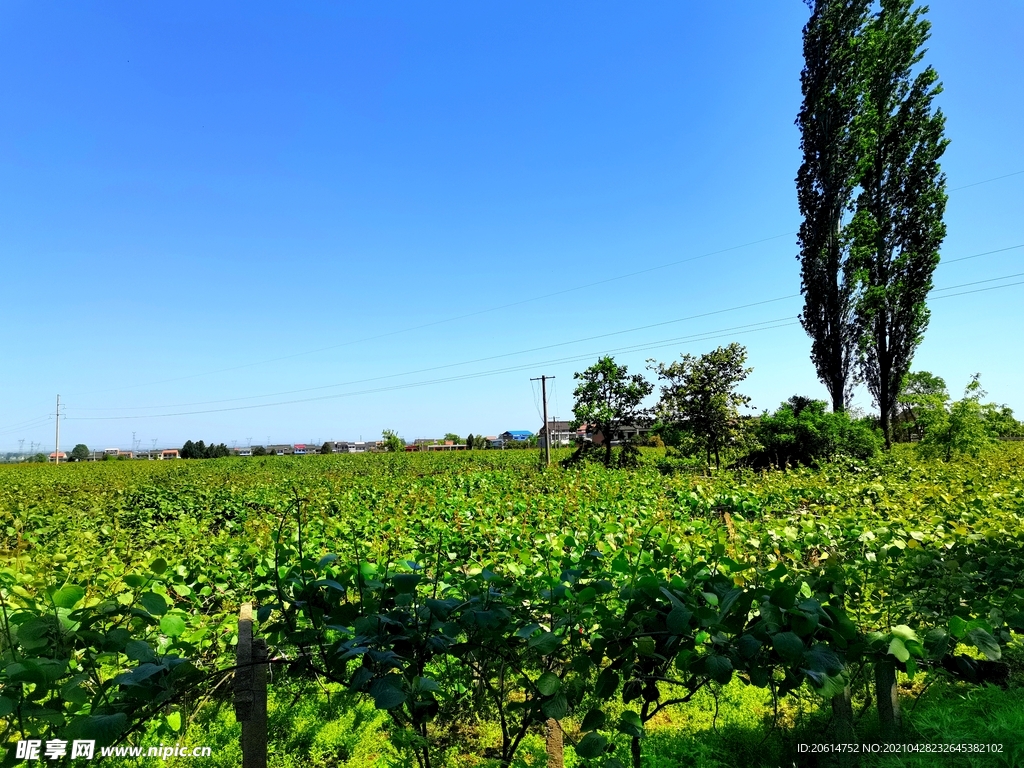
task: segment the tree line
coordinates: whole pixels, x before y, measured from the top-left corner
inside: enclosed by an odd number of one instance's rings
[[[574,426],[588,425],[595,439],[579,446],[566,465],[590,456],[598,458],[607,466],[629,466],[637,462],[640,427],[668,447],[665,468],[693,467],[720,468],[724,457],[736,466],[785,468],[800,465],[813,465],[845,456],[857,459],[871,458],[886,442],[880,417],[856,416],[847,409],[827,411],[827,402],[795,394],[770,414],[740,414],[751,400],[737,388],[753,369],[746,366],[746,349],[736,342],[699,356],[688,354],[669,364],[648,360],[648,369],[655,372],[660,384],[659,399],[653,407],[644,407],[644,400],[655,391],[655,384],[607,356],[574,377],[580,382],[574,392]],[[1024,428],[1007,405],[980,402],[985,395],[976,373],[960,400],[952,402],[943,379],[925,371],[906,373],[895,398],[895,440],[915,442],[921,454],[950,460],[954,454],[976,454],[987,443],[997,439],[1017,439],[1024,436]]]

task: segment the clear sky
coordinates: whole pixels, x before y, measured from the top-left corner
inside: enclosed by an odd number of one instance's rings
[[[539,428],[539,394],[531,376],[553,375],[550,415],[571,418],[573,375],[608,350],[633,370],[734,341],[746,344],[754,371],[742,387],[758,408],[772,408],[794,393],[825,397],[808,357],[809,339],[795,322],[800,298],[706,314],[798,293],[796,177],[801,30],[809,11],[799,0],[729,3],[299,3],[81,2],[62,4],[7,0],[0,7],[0,450],[52,446],[55,395],[65,404],[60,444],[92,447],[179,446],[187,439],[243,444],[377,438],[386,427],[407,438]],[[949,139],[946,261],[1024,243],[1024,86],[1024,2],[933,2],[928,60],[940,73]],[[1022,346],[1024,285],[933,300],[931,325],[914,365],[944,377],[955,394],[978,371],[991,399],[1024,413]],[[1024,273],[1024,247],[939,266],[936,288]],[[945,291],[949,294],[1021,281],[1019,277]],[[855,403],[870,410],[870,396],[861,389]]]

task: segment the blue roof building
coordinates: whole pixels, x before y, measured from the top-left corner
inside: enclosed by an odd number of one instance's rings
[[[525,430],[510,430],[502,433],[499,437],[503,440],[525,441],[532,437],[532,433]]]

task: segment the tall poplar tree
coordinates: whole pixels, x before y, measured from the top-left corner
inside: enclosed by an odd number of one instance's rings
[[[855,305],[856,282],[850,260],[850,243],[843,230],[844,218],[851,216],[858,176],[858,140],[853,126],[861,101],[858,50],[860,35],[866,23],[870,0],[807,0],[813,13],[802,31],[805,65],[801,75],[803,100],[796,124],[800,127],[803,161],[796,178],[799,208],[803,219],[798,235],[804,308],[800,320],[812,341],[811,357],[819,377],[829,391],[834,412],[845,410],[850,394],[858,348],[858,332]]]
[[[933,99],[942,90],[932,66],[920,67],[931,25],[923,18],[924,8],[912,8],[913,0],[881,0],[880,9],[865,25],[859,57],[863,101],[853,129],[859,140],[860,173],[856,212],[849,228],[853,238],[852,256],[862,293],[857,302],[857,315],[864,332],[860,339],[862,376],[877,405],[887,448],[891,445],[891,424],[902,382],[930,319],[926,301],[944,237],[945,179],[938,162],[949,141],[944,136],[945,119],[940,109],[933,109]]]

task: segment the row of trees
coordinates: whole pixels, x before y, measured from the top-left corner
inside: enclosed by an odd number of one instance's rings
[[[803,158],[796,181],[802,222],[798,235],[804,303],[801,322],[812,340],[811,358],[837,412],[846,410],[854,383],[863,381],[875,400],[886,445],[892,442],[891,424],[901,387],[930,319],[926,301],[944,237],[945,179],[938,162],[948,143],[944,135],[945,117],[931,104],[941,89],[935,69],[921,65],[930,26],[922,8],[912,9],[913,0],[881,0],[873,13],[871,0],[807,0],[813,12],[803,31],[805,66],[801,74],[803,101],[798,117]]]
[[[574,391],[574,428],[588,423],[603,452],[603,462],[609,466],[613,464],[613,441],[623,441],[624,450],[619,453],[619,464],[629,464],[636,454],[632,441],[622,440],[624,428],[654,425],[666,444],[674,447],[685,446],[693,453],[703,453],[709,466],[713,456],[716,464],[720,466],[722,450],[733,438],[738,427],[738,408],[749,403],[749,398],[738,393],[735,387],[753,370],[745,367],[746,351],[743,346],[733,343],[697,358],[685,353],[680,360],[667,365],[650,360],[648,368],[655,371],[662,384],[659,402],[652,408],[644,408],[643,402],[654,391],[655,385],[640,374],[629,374],[626,366],[618,365],[611,356],[602,357],[590,368],[573,376],[580,382]]]
[[[753,369],[745,366],[747,350],[736,342],[699,356],[685,354],[671,365],[648,360],[648,369],[656,373],[660,384],[659,401],[651,408],[643,404],[656,385],[606,356],[574,377],[581,383],[575,388],[574,426],[588,424],[596,437],[593,445],[581,446],[574,459],[597,450],[607,466],[631,464],[637,455],[635,441],[625,438],[639,427],[649,428],[677,455],[701,458],[705,467],[720,467],[724,452],[750,466],[787,466],[831,460],[842,454],[862,459],[875,455],[885,438],[881,420],[868,417],[855,418],[846,410],[828,412],[826,402],[796,395],[772,413],[757,417],[739,413],[751,400],[736,389]],[[985,395],[976,374],[961,400],[951,403],[944,380],[925,371],[905,374],[895,401],[898,407],[896,437],[917,442],[922,453],[949,459],[956,453],[975,453],[988,441],[1023,436],[1024,429],[1007,406],[980,402]],[[613,442],[623,445],[616,461],[613,456]]]
[[[179,452],[182,459],[193,459],[216,458],[226,457],[232,455],[231,450],[223,443],[206,445],[202,440],[194,442],[188,439]]]

